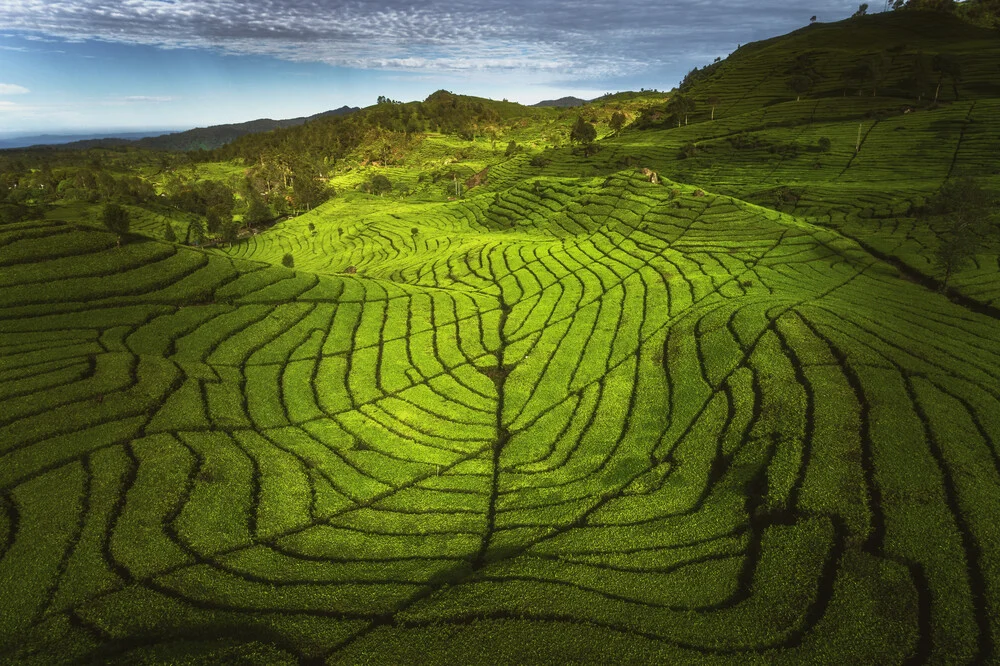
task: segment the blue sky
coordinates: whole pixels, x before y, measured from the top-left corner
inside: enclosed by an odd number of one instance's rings
[[[568,95],[592,97],[611,91],[645,88],[670,89],[690,69],[730,53],[738,44],[781,34],[807,24],[811,14],[830,21],[846,18],[857,3],[841,0],[819,0],[808,6],[773,0],[602,1],[590,0],[389,0],[371,1],[257,0],[252,3],[221,0],[0,0],[0,134],[179,129],[267,117],[288,119],[346,105],[367,107],[380,95],[406,101],[423,98],[438,89],[528,103]]]

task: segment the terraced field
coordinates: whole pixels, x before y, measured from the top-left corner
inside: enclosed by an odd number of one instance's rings
[[[971,660],[991,655],[997,620],[1000,401],[997,323],[923,289],[832,231],[732,199],[623,171],[604,180],[529,183],[501,194],[370,216],[343,230],[304,235],[274,233],[272,242],[314,259],[298,272],[152,241],[117,247],[111,234],[50,221],[6,227],[2,237],[3,444],[0,585],[12,593],[0,617],[9,655],[15,661],[217,659],[398,663],[437,654],[446,660],[672,659],[734,661],[833,660],[845,655],[889,664],[911,656]]]
[[[121,246],[80,207],[54,210],[47,220],[0,225],[0,663],[159,663],[994,663],[1000,627],[1000,264],[991,245],[942,292],[932,260],[945,220],[919,213],[949,179],[972,172],[996,190],[1000,107],[973,66],[956,101],[904,113],[893,97],[843,97],[772,102],[780,89],[767,77],[708,121],[607,137],[593,156],[548,148],[543,168],[527,154],[495,159],[481,146],[490,179],[461,198],[348,194],[228,247],[198,249],[159,240],[166,220],[183,241],[187,218],[136,209],[135,238]],[[767,43],[746,48],[757,64],[723,63],[738,74],[766,71]],[[453,153],[454,138],[432,137],[418,147],[424,156]],[[394,183],[427,183],[406,165],[385,171]],[[720,76],[705,84],[718,94],[735,79]],[[832,139],[829,153],[809,150],[823,136]],[[365,174],[352,171],[335,185],[361,182]]]

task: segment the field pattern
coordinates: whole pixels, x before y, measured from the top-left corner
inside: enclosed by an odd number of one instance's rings
[[[1000,346],[995,319],[969,311],[909,281],[838,232],[746,202],[627,170],[596,178],[529,179],[448,204],[379,205],[349,218],[336,202],[224,251],[199,251],[153,240],[116,247],[113,235],[61,222],[26,222],[0,228],[0,590],[0,657],[16,663],[151,663],[172,659],[274,663],[616,661],[678,660],[711,663],[970,662],[994,659],[1000,619]],[[297,271],[272,266],[285,252],[294,253]]]

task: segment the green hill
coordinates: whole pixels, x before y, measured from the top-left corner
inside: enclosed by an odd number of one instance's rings
[[[7,206],[25,213],[0,226],[0,637],[0,661],[11,663],[995,663],[1000,623],[1000,241],[986,238],[947,276],[938,258],[974,199],[948,197],[968,175],[991,200],[975,213],[996,231],[1000,100],[989,73],[1000,60],[998,34],[921,12],[898,12],[820,25],[740,49],[727,60],[691,76],[678,94],[615,95],[578,109],[530,108],[439,91],[420,103],[383,102],[348,116],[241,138],[196,163],[141,152],[64,154],[60,165],[6,162]],[[218,196],[218,183],[236,183],[238,212],[254,197],[274,215],[306,177],[330,199],[206,248],[162,240],[165,222],[185,241],[204,216],[186,198]],[[25,195],[22,183],[78,192],[96,155],[108,197],[132,195],[133,231],[121,246],[98,222],[100,201]],[[578,118],[595,123],[598,140],[586,147],[569,140]],[[879,72],[874,90],[843,76],[864,66]],[[930,68],[923,87],[907,83],[919,56]],[[813,81],[802,93],[788,87],[793,75]]]

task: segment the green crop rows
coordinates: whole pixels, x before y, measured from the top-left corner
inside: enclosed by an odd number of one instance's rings
[[[362,276],[287,271],[148,241],[116,250],[112,236],[47,222],[4,229],[3,307],[2,588],[15,591],[0,618],[21,660],[233,652],[268,661],[294,657],[399,662],[451,640],[471,658],[490,647],[552,660],[585,646],[638,659],[806,660],[850,653],[869,661],[896,662],[922,646],[941,657],[976,657],[996,632],[997,530],[998,343],[993,322],[955,314],[957,306],[916,286],[835,233],[745,203],[621,172],[603,181],[549,180],[420,212],[420,232],[410,237],[406,211],[358,222],[349,241],[321,226],[317,269],[352,255]],[[285,231],[247,249],[285,248],[296,236]],[[61,238],[81,236],[69,275]]]
[[[124,244],[86,220],[50,219],[0,225],[0,661],[7,663],[845,663],[985,663],[996,660],[1000,626],[1000,283],[996,249],[985,248],[945,293],[929,287],[941,220],[916,215],[949,177],[975,170],[994,186],[1000,103],[981,95],[910,113],[866,114],[900,106],[881,97],[829,97],[760,105],[780,90],[719,76],[705,90],[732,98],[715,120],[608,137],[594,156],[549,148],[542,168],[523,153],[491,163],[489,183],[454,201],[350,194],[229,246],[201,250],[159,240],[165,215],[146,210],[136,229],[147,236]],[[726,141],[735,134],[756,134],[771,145],[832,139],[831,153],[785,153]],[[767,71],[766,44],[754,46],[753,72]],[[417,174],[403,165],[392,181],[417,183]],[[692,140],[706,148],[683,160],[677,152]],[[450,151],[453,138],[420,149]],[[983,80],[973,66],[964,85]],[[860,121],[865,145],[853,149]]]

